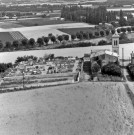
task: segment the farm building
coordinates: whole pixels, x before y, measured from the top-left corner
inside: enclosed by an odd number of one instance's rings
[[[92,52],[91,57],[90,57],[92,62],[95,61],[100,61],[101,63],[100,62],[101,66],[103,66],[111,62],[116,63],[114,62],[119,62],[119,55],[117,53],[109,51],[110,50],[100,50]]]
[[[13,31],[11,32],[0,32],[0,39],[3,44],[5,44],[8,40],[8,42],[12,42],[16,40],[21,41],[19,40],[26,39],[27,39],[23,34],[17,31]]]

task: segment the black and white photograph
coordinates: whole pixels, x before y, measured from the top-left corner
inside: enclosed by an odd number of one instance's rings
[[[134,135],[134,0],[0,0],[0,135]]]

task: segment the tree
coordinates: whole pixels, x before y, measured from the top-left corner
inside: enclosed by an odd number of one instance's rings
[[[126,32],[126,28],[121,28],[121,32],[125,33]]]
[[[26,48],[28,48],[28,40],[26,39],[22,39],[21,44]]]
[[[115,34],[115,30],[113,28],[111,31],[112,34]]]
[[[39,44],[40,48],[44,43],[42,38],[38,38],[37,41],[37,43]]]
[[[56,38],[57,37],[53,36],[52,35],[51,40],[53,43],[56,42]]]
[[[95,36],[98,37],[99,36],[99,32],[95,32]]]
[[[83,33],[83,37],[84,39],[88,39],[89,38],[89,34],[87,33]]]
[[[0,50],[4,49],[3,48],[3,44],[1,40],[0,41]]]
[[[47,60],[52,59],[50,60],[54,59],[54,54],[45,54],[43,58],[47,61]]]
[[[131,27],[127,27],[127,31],[130,32],[131,32],[132,28],[131,30]]]
[[[49,39],[48,37],[45,37],[43,38],[45,43],[47,44],[45,45],[48,45]]]
[[[71,37],[72,40],[76,39],[76,35],[72,34]]]
[[[16,41],[13,41],[12,45],[15,50],[18,50],[19,48],[19,44],[20,46],[19,41],[15,40]]]
[[[100,31],[100,34],[103,38],[104,34],[104,31]]]
[[[27,60],[31,59],[35,61],[37,61],[37,57],[36,57],[32,55],[30,56],[17,57],[16,61],[14,62],[17,63],[24,61],[29,61]]]
[[[97,62],[93,62],[91,66],[92,73],[97,73],[100,69],[100,67]]]
[[[108,36],[110,32],[108,31],[110,30],[106,30],[105,32],[107,36]]]
[[[104,40],[102,40],[98,42],[98,45],[106,45],[108,43]]]
[[[120,26],[126,26],[127,24],[127,22],[125,18],[124,19],[124,14],[122,10],[120,10],[120,17],[119,22]]]
[[[28,42],[28,44],[32,47],[34,47],[35,43],[35,40],[32,38],[30,38]]]
[[[65,35],[64,38],[64,40],[68,41],[69,39],[69,35]]]
[[[130,27],[132,28],[132,31],[134,31],[134,26]]]
[[[63,37],[64,36],[60,35],[59,34],[58,39],[60,42],[63,41]]]
[[[102,70],[101,70],[103,74],[106,74],[116,76],[121,76],[122,75],[121,70],[121,69],[117,64],[113,63],[110,63],[102,67]]]
[[[79,40],[82,40],[83,39],[83,35],[81,33],[77,33],[76,35]]]
[[[93,35],[90,31],[89,36],[89,38],[93,38]]]
[[[5,48],[9,50],[11,50],[11,46],[12,46],[11,42],[8,42],[8,40],[5,44]]]
[[[118,27],[117,32],[120,33],[121,31],[120,27],[119,29]]]

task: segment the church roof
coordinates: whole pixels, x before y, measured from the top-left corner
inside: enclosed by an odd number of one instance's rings
[[[109,51],[110,50],[100,50],[95,52],[94,51],[91,55],[91,58],[95,57],[106,54],[111,56],[118,57],[120,56],[117,54],[117,53]]]
[[[112,34],[112,38],[119,38],[119,36],[116,32],[113,36]]]

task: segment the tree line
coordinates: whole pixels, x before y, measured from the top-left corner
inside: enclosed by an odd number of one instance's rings
[[[30,49],[38,47],[48,46],[50,41],[54,44],[61,43],[64,41],[67,43],[67,42],[71,40],[72,41],[76,40],[75,39],[79,40],[83,40],[96,38],[100,36],[108,36],[110,32],[109,30],[100,30],[102,31],[88,32],[89,31],[85,32],[81,31],[76,33],[77,34],[71,34],[70,39],[68,34],[67,36],[66,34],[54,36],[52,33],[48,34],[48,36],[44,36],[37,38],[37,40],[34,39],[34,38],[18,40],[13,41],[12,43],[8,41],[4,44],[3,44],[1,40],[0,43],[0,51],[13,51],[26,49]],[[114,35],[113,31],[112,32]]]
[[[99,24],[101,22],[108,22],[115,21],[116,19],[117,12],[112,12],[114,11],[109,12],[105,9],[107,8],[103,6],[101,6],[97,8],[88,8],[90,7],[85,8],[81,6],[80,7],[76,6],[69,6],[71,7],[64,6],[61,11],[61,17],[65,18],[67,20],[75,21],[80,22],[84,22],[94,24]]]
[[[65,20],[69,20],[79,22],[84,22],[97,25],[100,23],[105,22],[113,24],[116,21],[118,21],[120,26],[134,25],[134,19],[131,13],[127,13],[122,11],[121,9],[120,12],[114,11],[107,11],[106,6],[101,6],[97,8],[91,8],[89,7],[85,8],[81,6],[80,7],[76,6],[64,6],[61,11],[61,17],[65,18]],[[127,16],[128,20],[125,19],[124,16]],[[116,17],[118,16],[119,18]]]

